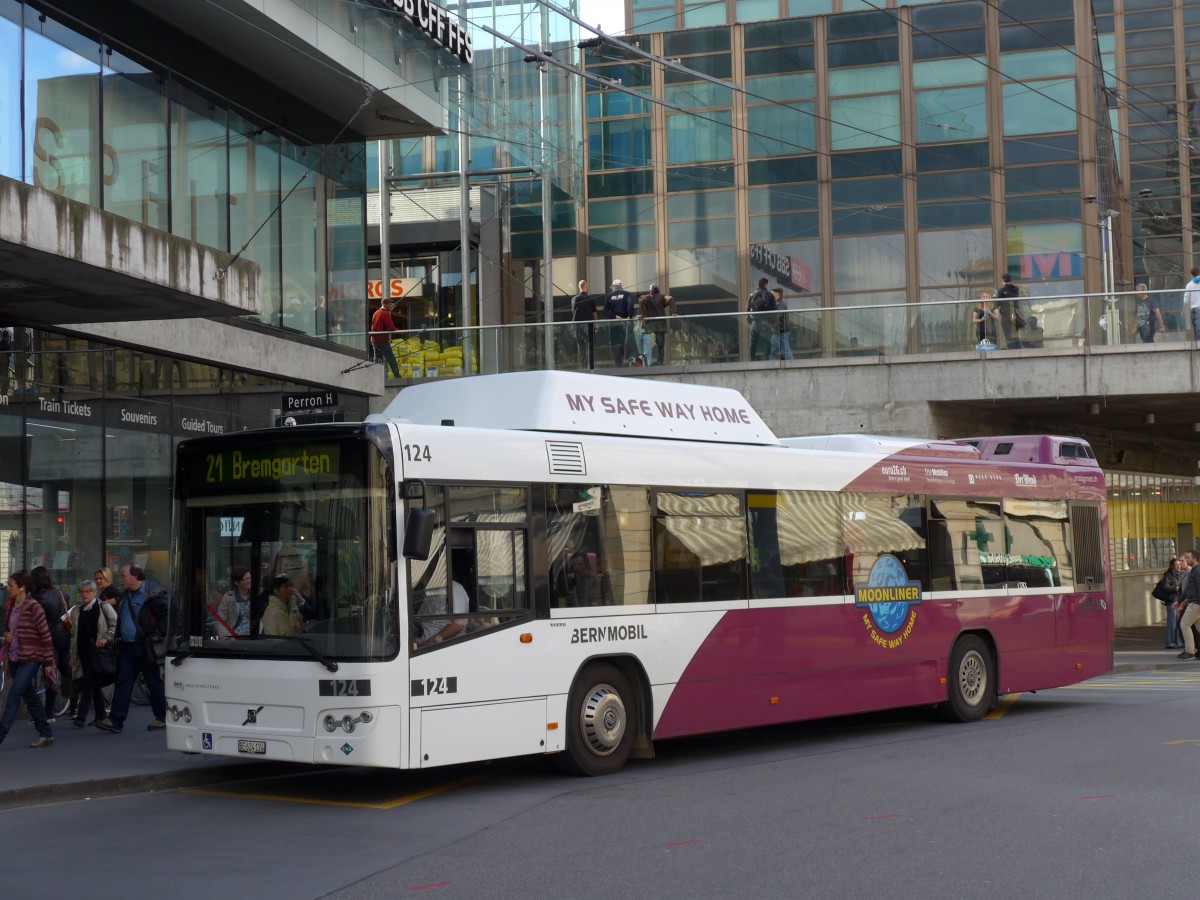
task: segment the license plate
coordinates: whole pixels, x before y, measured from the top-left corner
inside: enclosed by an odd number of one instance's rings
[[[241,753],[262,755],[266,753],[266,742],[255,740],[238,740],[238,752]]]

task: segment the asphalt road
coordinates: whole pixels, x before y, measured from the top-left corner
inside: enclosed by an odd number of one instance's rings
[[[304,769],[281,777],[196,789],[35,806],[3,812],[4,883],[20,896],[129,897],[131,890],[174,898],[392,898],[411,895],[484,898],[755,897],[856,898],[1068,898],[1193,897],[1200,870],[1191,858],[1200,823],[1193,772],[1200,763],[1200,670],[1111,674],[1079,686],[1010,698],[989,720],[971,725],[939,725],[921,712],[905,712],[661,743],[655,761],[634,761],[615,777],[583,780],[559,775],[543,760],[522,760],[418,773]]]

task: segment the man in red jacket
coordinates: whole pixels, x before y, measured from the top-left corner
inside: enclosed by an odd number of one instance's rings
[[[382,300],[380,308],[373,314],[370,325],[370,340],[373,359],[381,363],[386,362],[390,368],[394,378],[399,378],[399,368],[392,350],[390,332],[399,331],[392,318],[392,310],[395,304],[395,300],[389,297]]]

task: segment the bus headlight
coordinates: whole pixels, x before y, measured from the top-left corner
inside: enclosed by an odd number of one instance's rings
[[[344,715],[339,719],[330,714],[326,715],[323,721],[323,725],[326,731],[330,733],[336,731],[339,727],[348,734],[353,733],[358,723],[369,724],[373,718],[369,712],[363,711],[356,716],[348,714]]]
[[[192,714],[189,706],[180,707],[172,704],[168,709],[173,722],[178,722],[181,717],[185,722],[190,724],[192,720]]]

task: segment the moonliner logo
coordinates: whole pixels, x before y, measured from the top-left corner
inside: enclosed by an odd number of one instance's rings
[[[1014,474],[1014,483],[1017,486],[1032,487],[1037,487],[1037,481],[1036,476],[1022,474]]]
[[[893,555],[883,555],[874,561],[865,586],[855,586],[855,606],[865,609],[861,618],[871,641],[883,649],[891,650],[901,646],[911,634],[917,621],[917,607],[921,602],[920,582],[910,580],[902,562]]]

